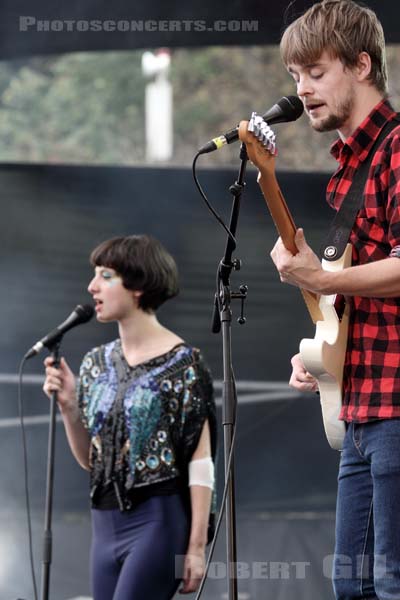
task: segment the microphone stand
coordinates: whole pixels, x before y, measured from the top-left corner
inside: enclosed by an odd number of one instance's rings
[[[46,490],[45,519],[44,527],[42,569],[41,578],[41,593],[40,600],[49,600],[50,569],[52,558],[52,531],[51,527],[52,521],[53,490],[54,482],[54,466],[55,444],[55,435],[56,415],[58,392],[54,391],[51,395],[50,404],[50,416],[48,446],[47,467]],[[48,347],[54,360],[54,366],[59,368],[60,362],[59,352],[62,336],[52,342]]]
[[[226,543],[228,572],[228,600],[237,600],[238,596],[237,581],[236,521],[235,508],[234,459],[232,444],[236,415],[237,399],[232,366],[231,337],[231,324],[232,318],[231,299],[242,299],[241,317],[237,320],[240,324],[244,324],[243,307],[244,301],[247,296],[247,286],[240,286],[240,293],[231,293],[229,277],[232,270],[240,270],[241,263],[239,259],[232,260],[232,254],[236,246],[232,239],[228,237],[224,256],[218,267],[217,286],[215,297],[212,329],[213,333],[218,333],[222,329],[223,357],[223,373],[224,379],[222,399],[222,410],[224,441],[225,484],[228,488],[226,502]],[[228,189],[234,198],[232,208],[229,229],[233,236],[235,236],[239,214],[241,197],[245,186],[244,177],[248,159],[245,145],[241,143],[240,154],[241,163],[237,181]],[[230,455],[231,459],[230,469],[227,469]]]

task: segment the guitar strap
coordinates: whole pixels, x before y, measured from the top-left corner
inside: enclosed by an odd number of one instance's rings
[[[339,210],[336,214],[331,225],[327,238],[321,249],[321,257],[328,261],[334,261],[340,258],[344,252],[350,236],[357,214],[361,207],[364,199],[364,190],[373,158],[377,149],[386,136],[400,123],[400,112],[394,119],[386,123],[375,140],[366,159],[361,163],[356,172],[349,190]]]

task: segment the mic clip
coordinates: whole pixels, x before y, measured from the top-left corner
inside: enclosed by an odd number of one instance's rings
[[[232,299],[240,299],[241,301],[241,310],[240,315],[237,320],[238,323],[242,325],[246,323],[246,319],[244,315],[244,303],[247,298],[248,286],[244,284],[239,286],[239,292],[231,294]]]

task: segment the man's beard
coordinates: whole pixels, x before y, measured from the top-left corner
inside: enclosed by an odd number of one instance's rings
[[[347,97],[339,106],[336,110],[336,112],[331,114],[327,117],[315,122],[309,121],[313,129],[318,132],[327,132],[331,131],[338,130],[347,122],[350,117],[354,107],[354,95],[350,92]]]

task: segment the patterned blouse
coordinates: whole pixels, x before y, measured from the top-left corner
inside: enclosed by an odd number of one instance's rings
[[[169,493],[187,485],[188,464],[198,443],[204,422],[208,418],[211,434],[212,455],[215,459],[216,443],[216,419],[211,376],[198,350],[183,343],[178,344],[168,352],[133,367],[128,364],[122,352],[121,341],[118,339],[110,343],[93,349],[84,357],[80,370],[78,396],[83,421],[91,436],[90,464],[92,505],[96,506],[95,497],[111,487],[116,497],[120,510],[132,509],[132,499],[142,494]]]

